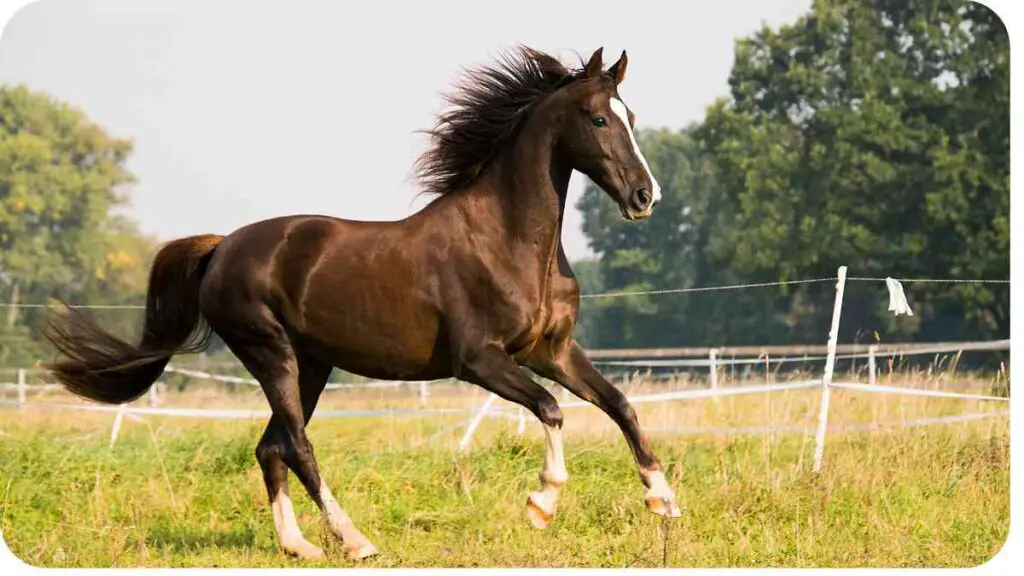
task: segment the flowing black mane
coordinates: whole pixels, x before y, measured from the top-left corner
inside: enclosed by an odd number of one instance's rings
[[[521,45],[512,52],[501,53],[494,64],[469,71],[453,93],[445,96],[452,109],[440,114],[435,128],[426,132],[432,136],[432,145],[417,161],[417,173],[426,193],[441,194],[466,187],[473,183],[488,160],[513,137],[534,103],[584,74],[582,69],[570,70],[552,56]]]

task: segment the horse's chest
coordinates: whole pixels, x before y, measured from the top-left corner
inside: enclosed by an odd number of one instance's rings
[[[563,332],[565,325],[572,325],[571,308],[567,304],[572,293],[566,290],[567,286],[559,277],[550,277],[529,287],[520,284],[513,290],[495,292],[499,295],[489,309],[491,316],[492,327],[502,327],[492,333],[504,341],[507,352],[517,357],[528,354],[539,343],[556,335],[556,332]]]
[[[528,354],[537,344],[549,336],[555,326],[558,307],[548,296],[534,307],[522,310],[518,324],[510,334],[510,339],[508,343],[509,352],[516,355]]]

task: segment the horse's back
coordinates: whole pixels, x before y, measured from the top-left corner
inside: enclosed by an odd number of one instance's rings
[[[272,323],[296,345],[303,346],[334,366],[369,376],[396,378],[443,377],[450,368],[439,333],[440,327],[435,286],[428,277],[434,272],[416,249],[414,222],[366,222],[311,215],[278,217],[250,224],[225,237],[210,262],[201,292],[201,307],[217,333],[248,329],[247,324]]]

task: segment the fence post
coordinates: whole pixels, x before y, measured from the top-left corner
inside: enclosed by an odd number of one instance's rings
[[[718,378],[717,369],[717,348],[709,348],[709,386],[711,390],[717,389]]]
[[[24,407],[27,402],[27,386],[26,371],[23,367],[17,370],[17,385],[18,407]]]
[[[490,409],[493,404],[499,397],[495,394],[491,393],[478,412],[471,421],[459,445],[459,451],[462,452],[468,447],[476,430],[479,426],[482,420]]]
[[[877,345],[870,345],[868,349],[869,383],[869,385],[876,385],[876,355]]]
[[[421,406],[425,406],[427,405],[429,393],[426,380],[419,383],[419,397]]]
[[[827,349],[827,356],[824,373],[822,379],[822,395],[815,444],[815,450],[813,466],[813,472],[820,472],[823,457],[825,437],[828,421],[828,413],[830,397],[830,390],[833,374],[844,290],[847,270],[847,266],[840,266],[838,270],[838,277],[836,287],[836,295]]]
[[[520,406],[518,412],[518,418],[517,435],[524,435],[526,422],[525,417],[525,410],[523,406]]]
[[[124,411],[127,404],[120,404],[118,408],[112,428],[109,446],[113,447],[118,439],[124,416]]]
[[[158,405],[157,390],[158,383],[154,383],[149,389],[148,394],[148,402],[150,407],[155,407]]]

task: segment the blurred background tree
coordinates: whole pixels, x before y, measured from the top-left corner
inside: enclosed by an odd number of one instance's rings
[[[20,86],[0,87],[0,300],[9,305],[0,312],[0,365],[30,365],[46,356],[34,335],[42,316],[41,309],[20,307],[24,303],[36,304],[59,299],[77,303],[102,304],[139,303],[143,298],[154,241],[141,234],[133,221],[114,213],[114,209],[126,205],[128,198],[124,188],[135,180],[124,165],[132,149],[130,141],[113,138],[79,111],[38,92]],[[139,315],[120,313],[104,316],[104,324],[119,332],[129,334],[138,331]]]
[[[729,95],[711,104],[703,122],[680,132],[645,131],[638,137],[666,197],[648,223],[638,227],[622,223],[591,183],[579,203],[592,249],[597,253],[605,290],[672,288],[829,277],[844,263],[854,276],[1009,279],[1009,54],[1007,32],[993,12],[978,3],[956,0],[816,0],[810,12],[791,25],[761,31],[737,42]],[[832,282],[730,292],[630,298],[587,302],[590,341],[602,346],[755,344],[822,341],[827,333],[834,291]],[[917,315],[898,319],[889,314],[883,283],[847,285],[841,339],[938,340],[1009,338],[1009,285],[909,284],[905,287]]]

